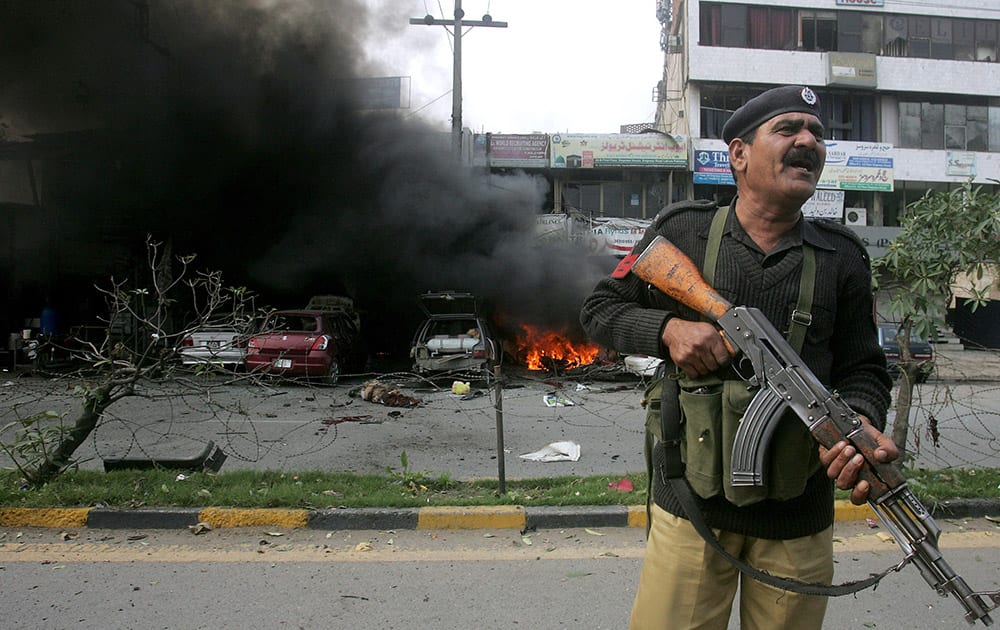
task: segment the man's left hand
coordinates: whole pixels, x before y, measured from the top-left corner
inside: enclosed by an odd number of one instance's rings
[[[836,480],[836,488],[843,490],[852,489],[851,502],[856,505],[862,505],[867,501],[870,490],[868,481],[858,480],[858,474],[865,465],[864,457],[855,447],[846,441],[841,441],[829,449],[820,446],[820,458],[827,471],[828,477]],[[868,420],[862,416],[863,428],[876,441],[875,456],[879,463],[886,463],[896,460],[899,455],[898,449],[892,439],[877,430]]]

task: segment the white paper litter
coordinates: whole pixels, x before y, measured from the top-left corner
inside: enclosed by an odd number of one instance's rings
[[[578,461],[580,457],[581,449],[580,445],[574,442],[568,441],[562,441],[560,442],[554,442],[535,452],[526,454],[520,455],[521,458],[531,461],[549,462],[560,461]]]
[[[554,394],[545,394],[542,398],[547,407],[561,407],[574,406],[575,404],[573,401],[565,397]]]

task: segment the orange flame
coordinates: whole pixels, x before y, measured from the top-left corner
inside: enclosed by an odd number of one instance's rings
[[[551,361],[557,361],[567,369],[589,364],[595,360],[601,350],[599,345],[591,343],[572,343],[566,336],[554,331],[547,331],[528,324],[520,324],[523,334],[517,337],[518,357],[524,357],[524,361],[529,370],[545,370],[551,368]]]

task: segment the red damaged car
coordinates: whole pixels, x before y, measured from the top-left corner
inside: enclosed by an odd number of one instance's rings
[[[318,378],[329,384],[337,383],[344,368],[363,365],[365,358],[360,327],[360,319],[349,298],[337,296],[319,296],[312,299],[306,309],[276,311],[270,314],[264,324],[262,331],[250,337],[247,343],[246,370],[250,372]]]

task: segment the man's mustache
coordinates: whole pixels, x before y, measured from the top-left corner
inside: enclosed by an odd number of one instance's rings
[[[784,164],[787,166],[793,165],[798,166],[808,166],[809,169],[815,171],[821,166],[819,154],[813,149],[792,149],[785,155]]]

